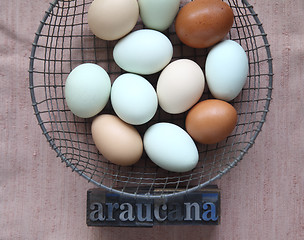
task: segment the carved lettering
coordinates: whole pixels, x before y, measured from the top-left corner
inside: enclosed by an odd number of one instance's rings
[[[157,221],[162,222],[166,220],[167,219],[167,215],[166,211],[167,209],[167,205],[165,204],[155,204],[154,209],[154,216]],[[161,209],[164,211],[159,210]]]
[[[108,210],[107,213],[107,219],[105,220],[110,221],[115,221],[114,216],[113,218],[114,210],[119,208],[119,204],[117,203],[106,203],[107,209]]]
[[[168,220],[171,221],[182,221],[183,219],[182,207],[181,204],[175,203],[171,203],[173,204],[168,205]]]
[[[90,209],[93,210],[90,214],[89,216],[90,220],[94,222],[95,221],[104,221],[105,219],[104,215],[103,214],[103,205],[100,203],[93,203],[90,205]]]
[[[211,203],[204,203],[203,205],[203,209],[205,210],[202,216],[202,219],[205,221],[217,221],[218,219],[216,208],[215,204]]]
[[[135,218],[133,214],[133,206],[129,203],[124,203],[120,205],[120,210],[122,210],[122,211],[119,216],[119,219],[122,221],[134,221],[135,219]]]
[[[184,220],[187,221],[193,221],[193,220],[197,221],[201,220],[200,215],[200,205],[198,203],[194,202],[195,203],[184,203],[185,207],[186,207],[185,212],[186,212]],[[191,210],[194,209],[194,211]],[[192,214],[193,212],[194,214]],[[193,216],[194,215],[194,219]]]
[[[181,197],[169,199],[150,199],[146,201],[143,199],[131,199],[114,194],[102,194],[96,190],[94,195],[91,190],[88,194],[87,211],[87,224],[90,226],[146,226],[144,227],[160,224],[170,225],[171,224],[179,225],[184,224],[191,224],[195,225],[202,224],[215,225],[219,224],[220,214],[219,216],[220,200],[218,191],[208,191],[201,193],[189,194],[186,198]]]
[[[147,221],[147,222],[151,222],[153,221],[151,212],[152,212],[151,208],[151,204],[140,204],[136,204],[137,210],[137,217],[138,221],[142,222]],[[142,215],[144,215],[143,212],[143,205],[145,206],[145,216]]]

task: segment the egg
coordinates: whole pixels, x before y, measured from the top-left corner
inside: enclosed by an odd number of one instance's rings
[[[170,63],[161,73],[158,80],[156,89],[159,101],[159,104],[163,110],[169,113],[174,114],[178,114],[186,111],[192,107],[201,97],[203,93],[205,85],[205,79],[203,71],[199,65],[195,62],[191,60],[187,59],[180,59]]]
[[[185,124],[186,130],[194,140],[200,143],[205,144],[214,144],[219,142],[227,138],[231,134],[235,127],[237,123],[237,112],[235,108],[230,104],[224,101],[216,99],[209,99],[200,102],[193,107],[187,114]]]
[[[118,41],[114,48],[113,52],[113,56],[114,60],[119,67],[128,72],[146,75],[155,73],[160,71],[170,62],[173,55],[173,47],[171,41],[162,33],[158,31],[150,29],[140,29],[129,34],[125,37]]]
[[[109,100],[110,93],[111,89],[111,82],[110,78],[108,74],[103,68],[96,64],[90,63],[85,63],[78,66],[71,71],[66,80],[65,85],[64,93],[66,102],[69,109],[77,116],[83,118],[89,118],[94,116],[100,112],[105,106]]]
[[[136,163],[140,159],[143,152],[143,142],[141,137],[137,131],[134,127],[126,123],[116,116],[108,114],[104,114],[98,116],[93,119],[91,127],[91,131],[93,140],[97,148],[102,155],[109,161],[117,165],[124,166],[129,166]]]
[[[181,0],[138,0],[138,2],[140,10],[140,15],[143,22],[146,27],[160,31],[163,31],[170,27],[170,26],[173,22],[176,16],[179,9],[180,1]]]
[[[196,0],[188,3],[182,7],[178,14],[176,18],[175,27],[176,33],[180,40],[185,44],[191,47],[196,48],[206,48],[211,46],[222,40],[227,34],[230,30],[233,24],[234,20],[234,15],[232,10],[229,5],[221,0]]]
[[[139,8],[137,0],[94,0],[91,4],[88,11],[88,24],[91,31],[99,38],[105,40],[116,40],[123,37],[130,32],[135,26],[138,20],[139,16]]]
[[[214,46],[207,55],[205,67],[206,79],[209,89],[213,96],[218,99],[229,101],[237,97],[243,88],[246,82],[249,70],[248,58],[244,50],[241,45],[234,41],[230,40],[225,40]]]
[[[155,90],[151,84],[143,77],[136,74],[126,73],[119,76],[114,82],[112,86],[111,93],[111,101],[113,108],[115,112],[121,119],[130,124],[137,125],[143,124],[147,122],[155,115],[158,105],[158,99]]]
[[[169,171],[176,172],[186,172],[192,170],[197,165],[199,156],[197,148],[194,142],[187,132],[180,127],[174,124],[166,122],[161,122],[153,125],[148,128],[144,135],[143,141],[145,150],[150,159],[157,165],[162,168]]]

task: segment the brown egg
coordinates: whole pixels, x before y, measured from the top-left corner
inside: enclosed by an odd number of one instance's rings
[[[143,145],[142,138],[134,127],[126,123],[120,119],[116,116],[108,114],[105,114],[95,117],[92,123],[91,129],[93,140],[96,146],[99,151],[106,159],[115,164],[123,166],[128,166],[133,164],[137,162],[140,158],[142,154],[143,150]]]
[[[217,43],[223,39],[227,34],[230,30],[233,24],[234,19],[234,15],[232,10],[228,4],[219,0],[195,0],[186,4],[179,12],[176,18],[175,28],[177,35],[182,42],[187,45],[194,48],[206,48],[211,46]]]
[[[194,140],[200,143],[207,144],[214,144],[223,140],[231,134],[235,127],[237,122],[237,112],[234,107],[230,104],[224,101],[215,99],[211,99],[209,100],[201,101],[192,108],[187,115],[186,120],[186,130]]]

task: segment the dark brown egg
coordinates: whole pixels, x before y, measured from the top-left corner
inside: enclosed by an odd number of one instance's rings
[[[206,48],[211,46],[217,43],[223,39],[227,35],[231,28],[233,24],[234,19],[234,15],[232,10],[228,4],[219,0],[195,0],[186,4],[179,12],[176,18],[175,28],[177,35],[182,42],[187,45],[194,48]]]
[[[231,134],[235,127],[237,122],[237,112],[234,107],[230,104],[224,101],[215,99],[211,99],[202,101],[195,105],[189,112],[186,118],[186,129],[190,136],[196,141],[200,143],[207,144],[214,144],[223,140]]]

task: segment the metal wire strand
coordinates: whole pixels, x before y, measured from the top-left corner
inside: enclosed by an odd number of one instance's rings
[[[171,197],[199,189],[211,183],[226,173],[238,163],[253,145],[266,119],[271,99],[273,75],[272,60],[270,49],[266,34],[260,21],[252,6],[245,0],[226,0],[234,12],[234,24],[227,37],[241,44],[248,56],[250,66],[247,82],[239,96],[231,102],[238,111],[238,122],[234,131],[226,140],[214,145],[197,144],[200,158],[199,163],[196,168],[189,172],[183,173],[175,173],[163,170],[152,163],[144,152],[141,161],[130,167],[119,167],[106,160],[98,151],[93,142],[90,130],[92,119],[82,119],[77,117],[70,112],[65,102],[64,93],[65,81],[70,71],[79,64],[89,62],[99,64],[108,72],[112,81],[123,72],[114,62],[112,54],[116,41],[104,41],[97,38],[90,32],[87,22],[87,13],[92,0],[55,0],[49,7],[40,23],[33,42],[29,67],[29,88],[32,100],[33,110],[43,134],[60,159],[69,167],[89,181],[108,190],[134,197],[149,198]],[[183,44],[177,39],[173,25],[165,33],[172,42],[174,49],[173,61],[180,58],[188,58],[194,60],[204,69],[205,60],[209,49],[191,49]],[[184,121],[187,113],[175,115],[170,115],[159,109],[154,118],[148,123],[136,128],[142,136],[147,128],[158,121],[168,121],[176,124],[184,128]],[[102,112],[115,114],[109,103]],[[212,98],[210,92],[206,89],[201,100]],[[158,73],[146,77],[155,84]],[[133,30],[144,28],[143,23],[139,21]]]

